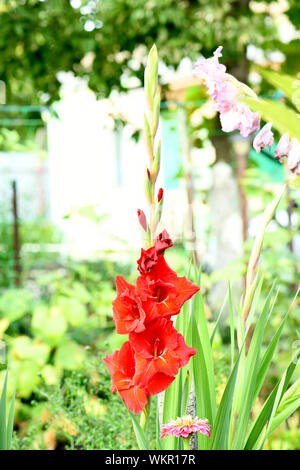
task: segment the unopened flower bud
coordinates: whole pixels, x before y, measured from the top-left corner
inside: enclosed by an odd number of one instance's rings
[[[300,143],[296,138],[292,138],[292,146],[290,151],[289,151],[287,163],[288,169],[296,174],[300,173],[299,172],[300,166]]]
[[[282,161],[282,158],[287,156],[291,148],[291,142],[290,142],[288,133],[285,133],[280,139],[274,152],[275,159]]]
[[[146,233],[147,231],[147,222],[145,214],[141,209],[138,209],[137,212],[139,222],[141,226],[144,230]]]
[[[267,123],[259,132],[255,137],[253,142],[253,146],[257,153],[260,153],[261,149],[263,149],[268,146],[270,151],[274,141],[274,136],[271,130],[272,124],[273,123]]]
[[[145,179],[145,194],[149,204],[152,205],[153,203],[153,187],[152,182],[150,177],[149,179],[149,175],[151,176],[149,171],[147,167],[147,169]]]
[[[164,192],[163,188],[160,188],[158,192],[157,199],[158,203],[160,203],[163,197]]]

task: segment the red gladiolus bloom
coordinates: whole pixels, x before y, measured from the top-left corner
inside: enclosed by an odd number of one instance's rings
[[[142,249],[141,250],[141,255],[138,261],[137,260],[138,265],[138,269],[141,274],[146,274],[150,272],[153,267],[157,262],[158,257],[156,252],[155,247],[152,247],[146,250]]]
[[[135,286],[125,281],[122,276],[117,276],[116,280],[117,296],[113,303],[113,316],[116,326],[116,330],[118,334],[126,334],[133,331],[140,332],[145,329],[144,323],[145,317],[145,313],[143,309],[141,299],[136,294]]]
[[[184,338],[173,326],[171,321],[164,318],[153,321],[149,324],[144,332],[140,333],[129,333],[129,340],[136,354],[136,372],[135,377],[138,383],[144,386],[158,373],[162,373],[171,376],[175,376],[181,367],[185,366],[189,361],[190,357],[197,353],[196,349],[188,347],[185,342]]]
[[[159,317],[170,317],[179,313],[182,305],[198,291],[199,287],[189,281],[184,277],[178,277],[175,271],[172,270],[165,261],[163,254],[166,249],[172,245],[172,241],[169,237],[168,233],[164,230],[157,238],[154,246],[147,250],[141,250],[148,254],[149,258],[144,257],[143,261],[139,265],[142,274],[137,280],[136,292],[142,301],[144,311],[146,312],[145,324]]]
[[[169,235],[165,229],[157,238],[154,245],[147,250],[141,249],[141,255],[138,261],[137,260],[139,273],[143,275],[149,274],[159,261],[161,256],[167,248],[173,246],[173,242],[169,237]]]
[[[147,397],[161,392],[168,388],[174,379],[174,378],[161,373],[156,374],[152,376],[151,380],[144,386],[138,383],[135,378],[135,374],[136,362],[134,352],[129,342],[127,341],[122,346],[120,350],[116,351],[112,354],[105,357],[104,361],[112,377],[112,383],[111,392],[113,393],[118,392],[128,409],[134,413],[138,414],[143,410],[147,402]]]
[[[112,377],[112,392],[118,392],[128,409],[135,413],[141,412],[145,407],[148,397],[161,392],[168,388],[174,379],[180,368],[185,366],[197,351],[187,346],[183,337],[173,326],[170,317],[179,313],[184,302],[192,297],[200,289],[184,277],[180,277],[169,267],[164,258],[164,251],[174,244],[165,229],[157,238],[153,246],[146,250],[142,249],[138,264],[139,275],[136,286],[125,281],[121,275],[116,277],[117,296],[113,303],[113,316],[118,334],[129,334],[129,341],[125,342],[119,351],[107,356],[104,360]]]
[[[173,246],[173,243],[167,231],[165,229],[163,232],[159,234],[157,238],[154,246],[157,254],[159,255],[164,253],[165,250],[170,247]]]
[[[112,355],[108,355],[103,359],[112,377],[112,385],[111,389],[112,393],[118,391],[126,406],[134,413],[139,413],[145,406],[147,402],[147,395],[145,389],[135,384],[133,378],[135,371],[135,363],[134,354],[129,342],[125,342],[119,351],[115,351]]]
[[[170,279],[171,275],[169,272],[169,277],[166,281],[159,279],[151,279],[152,275],[146,278],[141,275],[137,280],[137,292],[143,301],[142,303],[146,316],[144,322],[146,324],[157,318],[164,317],[170,317],[179,314],[180,310],[184,303],[194,295],[200,288],[183,277],[175,277]]]

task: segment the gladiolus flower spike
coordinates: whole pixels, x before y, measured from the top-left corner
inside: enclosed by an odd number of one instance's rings
[[[180,277],[169,267],[164,258],[164,251],[174,244],[165,229],[157,238],[153,246],[146,250],[142,249],[138,264],[139,277],[137,278],[136,285],[130,284],[121,276],[117,276],[116,280],[117,296],[113,303],[113,319],[115,323],[117,334],[129,334],[129,340],[124,343],[119,351],[105,357],[104,360],[111,375],[112,381],[111,393],[118,392],[128,409],[132,412],[137,414],[141,412],[146,405],[149,396],[160,393],[170,386],[181,367],[185,366],[197,350],[186,345],[184,338],[174,327],[170,317],[180,313],[182,305],[198,291],[199,287],[189,281],[184,277]]]
[[[206,87],[208,95],[215,103],[215,109],[219,112],[221,127],[224,132],[231,132],[238,129],[243,138],[255,133],[260,127],[260,117],[258,113],[253,113],[247,105],[239,101],[239,96],[243,94],[257,98],[255,93],[249,87],[235,79],[232,75],[228,74],[224,65],[219,63],[219,59],[222,55],[222,46],[219,46],[210,59],[202,58],[195,63],[195,75],[201,79]],[[284,158],[287,157],[287,168],[296,175],[300,175],[300,143],[295,137],[290,141],[288,134],[286,132],[280,139],[274,152],[275,159],[278,159],[282,163]],[[272,124],[271,122],[265,124],[255,137],[253,141],[253,146],[257,153],[268,146],[270,151],[274,141],[274,136],[271,130]]]

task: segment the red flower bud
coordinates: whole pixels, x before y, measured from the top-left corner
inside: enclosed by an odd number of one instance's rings
[[[160,188],[158,192],[157,198],[159,204],[161,200],[162,199],[164,191],[163,188]]]
[[[150,182],[151,176],[150,171],[147,167],[147,175]]]
[[[147,222],[145,214],[141,209],[138,209],[137,212],[139,222],[143,229],[147,232]]]

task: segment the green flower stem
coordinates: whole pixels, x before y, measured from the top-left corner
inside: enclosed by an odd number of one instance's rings
[[[190,450],[189,445],[190,435],[189,437],[183,438],[182,439],[184,447],[184,450]]]
[[[145,191],[146,198],[149,205],[149,214],[150,218],[149,225],[149,231],[147,243],[151,247],[156,236],[155,235],[156,230],[161,214],[161,206],[159,211],[157,209],[157,202],[155,199],[155,186],[160,166],[160,141],[157,136],[159,121],[160,99],[158,84],[158,56],[156,47],[154,44],[149,53],[145,70],[144,79],[144,86],[147,106],[147,110],[144,116],[144,130],[145,138],[149,159],[149,166],[150,178],[146,174]],[[162,201],[160,205],[162,206]]]
[[[148,401],[145,407],[141,413],[140,420],[140,424],[141,428],[145,431],[146,426],[148,417],[150,412],[151,398],[150,396],[148,399]]]

